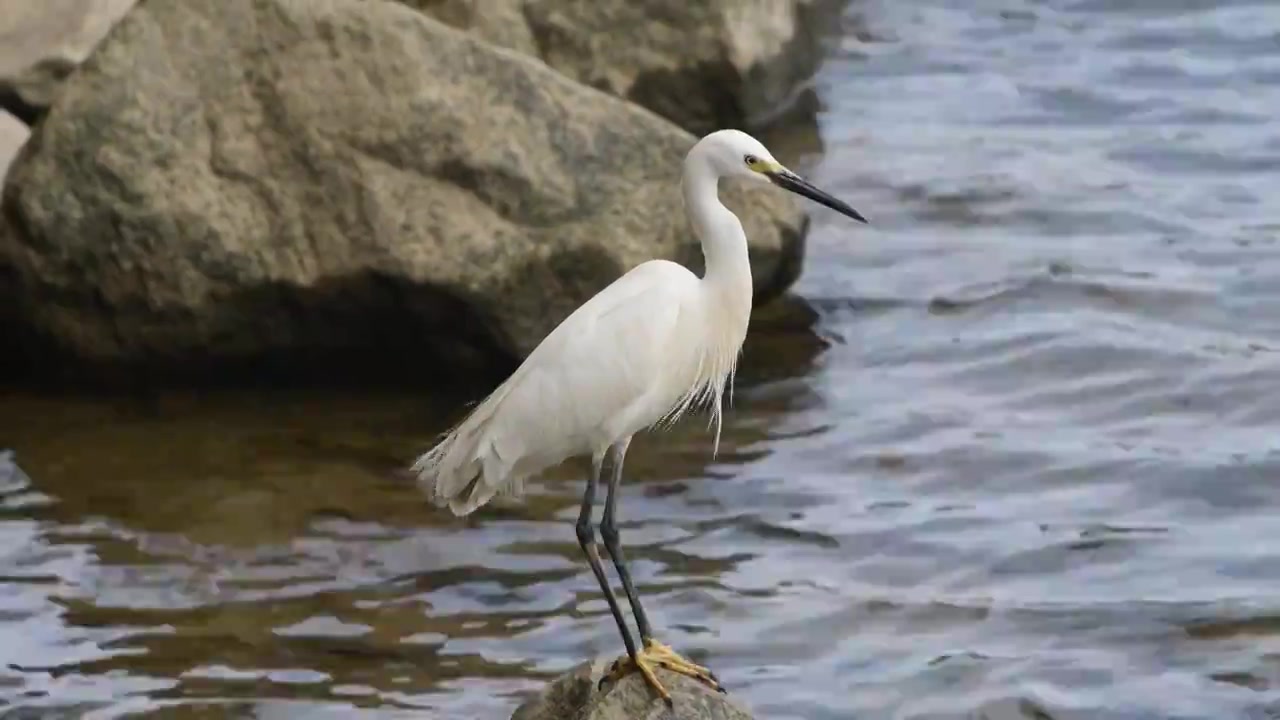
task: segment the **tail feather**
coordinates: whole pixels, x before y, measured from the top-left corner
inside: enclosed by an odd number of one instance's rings
[[[519,497],[522,493],[522,482],[509,476],[512,469],[499,455],[490,430],[498,409],[509,388],[504,384],[443,437],[434,447],[420,456],[411,467],[418,486],[432,504],[438,507],[448,507],[455,515],[462,516],[470,514],[496,496]]]

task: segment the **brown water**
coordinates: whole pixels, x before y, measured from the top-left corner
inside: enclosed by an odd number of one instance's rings
[[[855,3],[818,83],[826,152],[802,165],[873,218],[867,229],[817,211],[808,267],[787,309],[756,325],[718,459],[700,422],[636,441],[621,507],[623,540],[662,639],[708,663],[761,719],[1280,718],[1280,260],[1274,199],[1280,191],[1280,6],[1267,2],[1172,0],[871,0]],[[573,538],[578,469],[569,466],[533,487],[529,503],[457,520],[428,509],[394,474],[458,409],[460,400],[397,392],[166,397],[150,404],[12,396],[0,398],[0,439],[26,473],[0,460],[0,700],[26,709],[4,717],[387,717],[506,718],[523,693],[588,656],[620,651],[613,628]]]

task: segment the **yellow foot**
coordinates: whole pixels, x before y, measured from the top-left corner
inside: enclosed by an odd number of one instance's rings
[[[682,657],[671,648],[655,641],[650,638],[643,641],[643,647],[634,659],[625,655],[614,662],[600,682],[601,687],[607,682],[616,682],[628,674],[638,670],[644,677],[647,683],[663,700],[669,707],[674,703],[669,693],[657,678],[654,669],[659,668],[690,677],[721,693],[727,692],[720,684],[713,672],[706,668],[693,663]]]

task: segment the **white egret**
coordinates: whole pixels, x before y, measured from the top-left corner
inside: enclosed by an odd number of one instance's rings
[[[867,222],[855,209],[818,189],[780,164],[758,140],[738,130],[719,130],[696,142],[684,160],[682,186],[685,205],[706,260],[702,279],[678,263],[654,259],[634,267],[573,312],[542,341],[511,376],[412,466],[419,486],[436,506],[447,506],[457,515],[467,515],[497,496],[519,496],[524,480],[571,457],[590,456],[590,470],[576,526],[578,539],[620,631],[628,655],[613,666],[613,677],[638,669],[669,705],[671,698],[654,673],[655,666],[685,674],[720,689],[713,675],[655,640],[622,556],[616,525],[616,503],[625,455],[633,434],[664,421],[673,421],[695,405],[709,405],[719,446],[722,392],[731,382],[748,326],[753,290],[746,235],[738,218],[717,199],[720,178],[739,178],[770,183],[809,198],[858,221]],[[599,531],[632,607],[642,645],[637,649],[603,569],[591,525],[591,514],[606,459],[613,465]]]

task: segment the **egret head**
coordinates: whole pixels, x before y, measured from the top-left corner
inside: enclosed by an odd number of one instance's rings
[[[737,130],[720,130],[705,137],[700,144],[705,146],[711,163],[721,177],[739,177],[758,182],[767,182],[812,200],[860,222],[867,223],[866,219],[855,209],[813,185],[778,162],[764,145],[750,135]]]

